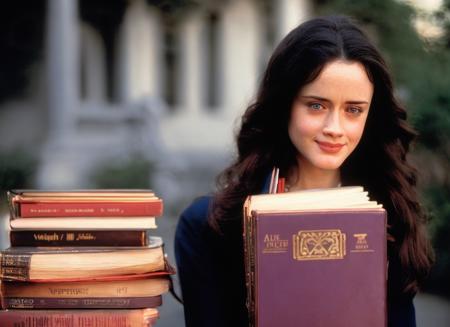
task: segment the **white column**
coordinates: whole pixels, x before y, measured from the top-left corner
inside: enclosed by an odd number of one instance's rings
[[[220,59],[222,63],[223,84],[221,88],[222,92],[222,102],[228,115],[233,119],[238,117],[253,99],[256,92],[256,86],[259,75],[258,65],[261,54],[261,35],[259,27],[260,23],[258,9],[254,1],[248,0],[239,0],[228,3],[230,4],[223,9],[221,24],[221,34],[222,38],[219,42],[222,51],[218,51],[223,55]]]
[[[275,0],[276,6],[276,20],[277,24],[276,39],[276,44],[285,36],[294,28],[309,18],[311,14],[311,7],[310,0]]]
[[[145,96],[151,96],[160,97],[163,90],[161,86],[163,85],[162,76],[163,67],[161,31],[161,26],[159,14],[156,9],[149,7],[144,0],[133,0],[126,12],[119,37],[119,57],[117,73],[118,97],[124,102],[134,101]]]
[[[104,46],[101,37],[97,31],[87,24],[83,24],[81,30],[81,46],[82,52],[81,63],[84,74],[82,83],[84,83],[85,97],[83,100],[90,102],[104,102],[106,99],[106,58]]]
[[[204,89],[203,85],[205,70],[205,56],[203,44],[204,40],[204,16],[197,12],[193,12],[181,23],[177,35],[180,44],[178,78],[179,82],[177,86],[177,93],[180,100],[180,105],[185,108],[185,112],[190,113],[201,113],[201,108],[205,107],[204,98]]]
[[[70,147],[76,141],[75,124],[77,118],[76,114],[80,104],[80,92],[79,37],[78,0],[47,0],[46,61],[49,116],[49,129],[46,143],[41,154],[40,165],[37,178],[37,185],[42,188],[68,188],[77,187],[79,173],[76,163],[80,156]]]
[[[48,91],[48,95],[50,138],[57,140],[70,135],[73,129],[74,123],[74,111],[78,109],[79,105],[79,52],[78,1],[74,0],[48,0],[48,12],[46,37],[47,41],[47,51],[46,55],[47,61]]]

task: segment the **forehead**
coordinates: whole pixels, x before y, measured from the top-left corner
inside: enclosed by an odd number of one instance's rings
[[[333,96],[343,96],[352,98],[356,97],[359,100],[363,100],[370,101],[373,93],[373,85],[368,76],[364,66],[360,62],[344,60],[337,60],[329,62],[325,65],[318,76],[311,82],[303,86],[300,92],[300,95],[313,95],[326,97]],[[352,101],[356,99],[348,99]]]

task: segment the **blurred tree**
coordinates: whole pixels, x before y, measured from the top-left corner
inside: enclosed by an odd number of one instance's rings
[[[99,188],[126,188],[145,189],[150,187],[152,175],[153,167],[152,163],[146,159],[139,156],[136,156],[124,161],[115,160],[102,163],[95,169],[91,177],[94,187]]]
[[[15,1],[10,1],[1,8],[0,15],[0,103],[9,98],[22,95],[26,89],[27,84],[29,80],[29,73],[32,63],[42,57],[42,50],[45,16],[45,0],[35,0],[31,1],[23,0],[17,0]]]
[[[444,30],[444,34],[442,38],[442,43],[445,48],[450,49],[450,0],[443,0],[443,2],[440,8],[440,9],[435,12],[434,16],[438,25]]]
[[[0,211],[5,209],[6,205],[6,191],[15,188],[28,188],[32,187],[37,165],[37,160],[28,152],[18,149],[6,151],[0,152]]]

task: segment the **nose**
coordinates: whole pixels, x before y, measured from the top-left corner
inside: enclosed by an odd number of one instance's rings
[[[340,115],[338,110],[331,110],[328,114],[324,123],[323,132],[326,135],[334,138],[343,136],[343,131],[341,123]]]

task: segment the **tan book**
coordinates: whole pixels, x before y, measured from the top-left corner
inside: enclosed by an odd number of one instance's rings
[[[47,190],[25,189],[17,189],[9,191],[13,197],[17,195],[24,197],[90,197],[94,196],[103,197],[154,197],[155,193],[151,190],[147,189],[79,189],[57,190]]]
[[[165,270],[166,264],[162,246],[162,239],[154,237],[149,246],[141,247],[44,247],[40,248],[26,247],[13,247],[0,252],[0,278],[7,280],[28,281],[44,281],[85,280],[113,276],[136,275]]]
[[[128,297],[145,297],[161,295],[169,291],[170,279],[156,276],[155,278],[134,279],[128,280],[98,281],[60,282],[44,282],[40,283],[22,282],[3,282],[3,289],[2,291],[3,297],[13,298],[31,298],[35,297],[44,298],[86,298],[109,297],[113,298]]]
[[[10,227],[14,230],[135,230],[156,229],[157,227],[155,217],[63,217],[59,218],[49,217],[41,217],[37,218],[19,218],[10,220]]]

